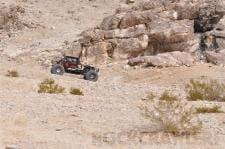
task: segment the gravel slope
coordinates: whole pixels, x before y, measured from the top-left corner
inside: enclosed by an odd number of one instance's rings
[[[199,135],[187,139],[181,138],[173,138],[158,133],[154,133],[154,128],[151,123],[142,117],[138,108],[140,100],[143,97],[150,91],[159,93],[166,89],[172,90],[176,94],[182,94],[185,81],[190,78],[198,78],[202,77],[198,70],[205,70],[204,76],[211,78],[219,78],[224,82],[225,78],[221,76],[225,69],[221,67],[209,67],[209,65],[202,65],[191,68],[184,67],[159,69],[138,69],[128,68],[124,69],[120,64],[114,64],[111,66],[100,66],[101,72],[99,81],[95,83],[83,80],[81,76],[75,76],[68,74],[64,76],[58,76],[50,75],[48,69],[38,66],[31,67],[31,63],[27,64],[20,64],[13,62],[0,60],[1,67],[0,74],[0,117],[1,143],[3,146],[7,144],[17,144],[24,148],[69,148],[117,148],[146,148],[150,147],[155,148],[180,148],[180,145],[184,145],[188,148],[197,146],[201,148],[213,147],[218,148],[224,145],[222,139],[225,138],[224,114],[208,114],[200,116],[205,125],[202,131]],[[67,93],[57,95],[41,94],[37,94],[37,86],[45,77],[52,77],[61,85],[67,88]],[[77,87],[84,91],[85,96],[73,96],[68,93],[69,87]],[[9,78],[4,75],[10,69],[17,69],[20,75],[20,78]],[[161,79],[157,81],[150,79],[159,72]],[[140,78],[145,72],[149,74],[145,82]],[[212,103],[198,102],[193,105],[214,104]],[[193,72],[182,76],[181,74],[189,71]],[[167,78],[167,82],[163,83],[164,78]],[[174,73],[174,77],[167,76]],[[218,104],[224,105],[222,102]]]

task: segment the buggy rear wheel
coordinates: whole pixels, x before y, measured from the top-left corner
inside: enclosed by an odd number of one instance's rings
[[[61,75],[63,75],[65,72],[64,67],[62,65],[56,64],[52,66],[51,71],[52,74]]]
[[[87,80],[96,82],[98,79],[98,73],[96,71],[92,70],[88,71],[85,75],[84,73],[84,79]]]

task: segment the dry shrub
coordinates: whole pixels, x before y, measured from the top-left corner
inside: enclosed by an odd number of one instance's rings
[[[211,108],[209,107],[200,107],[196,108],[196,112],[199,113],[220,113],[224,112],[221,110],[221,106],[216,106],[212,107]]]
[[[153,101],[156,97],[156,96],[153,92],[149,92],[147,96],[144,98],[141,99],[144,101]]]
[[[4,76],[11,77],[19,77],[19,75],[18,71],[14,70],[8,70],[7,74]]]
[[[76,88],[72,88],[71,87],[70,92],[72,95],[84,96],[84,94],[80,89]]]
[[[192,79],[186,86],[187,99],[191,101],[205,100],[210,101],[225,101],[225,84],[221,83],[220,83],[216,80],[203,81],[195,80]]]
[[[63,93],[65,90],[65,88],[60,86],[59,85],[55,83],[54,79],[50,78],[46,78],[48,79],[44,79],[44,81],[43,81],[39,84],[39,88],[38,93],[47,93],[52,94]]]
[[[172,94],[167,91],[166,91],[159,97],[157,97],[153,99],[145,100],[143,106],[141,106],[141,108],[144,114],[144,116],[160,128],[160,130],[166,133],[170,133],[176,136],[188,135],[192,135],[197,133],[201,128],[201,123],[196,114],[195,110],[192,108],[186,106],[185,102],[181,102],[181,100],[176,96]],[[151,94],[149,97],[153,97]]]

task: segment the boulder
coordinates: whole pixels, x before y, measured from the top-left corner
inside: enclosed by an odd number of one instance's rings
[[[224,39],[225,36],[221,38],[218,38],[217,36],[216,41],[217,45],[219,49],[225,49],[225,37]]]
[[[83,47],[82,46],[79,42],[75,42],[71,44],[69,48],[68,46],[67,49],[62,51],[63,55],[69,56],[80,57],[82,56]]]
[[[212,35],[216,38],[216,42],[218,46],[219,49],[225,49],[225,17],[224,17],[218,22],[219,23],[215,25],[215,29],[212,31]]]
[[[177,66],[186,65],[184,66],[189,66],[193,65],[196,60],[195,59],[195,58],[188,53],[184,52],[180,52],[176,51],[177,52],[171,52],[159,54],[155,56],[146,56],[134,58],[129,60],[128,64],[132,66],[143,64],[148,66],[159,67],[164,67]]]
[[[152,28],[149,32],[148,37],[149,35],[149,45],[147,49],[146,50],[145,55],[154,55],[159,53],[177,51],[193,52],[198,49],[197,48],[199,43],[199,39],[198,38],[193,32],[193,21],[186,20],[178,21],[174,21],[168,20],[160,21],[161,20],[149,24],[150,28]]]
[[[17,145],[13,145],[15,144],[11,145],[8,145],[4,148],[7,149],[22,149]]]
[[[149,39],[147,35],[143,35],[136,38],[119,39],[111,40],[111,42],[115,45],[114,54],[114,58],[125,58],[137,56],[143,53],[148,46],[148,41]]]
[[[121,38],[119,39],[124,38],[132,38],[137,37],[146,33],[147,32],[146,30],[146,26],[143,24],[139,24],[141,25],[138,25],[124,29],[117,29],[113,30],[105,31],[105,39],[108,39]]]
[[[120,13],[107,17],[104,19],[103,20],[100,26],[100,29],[105,30],[111,30],[116,29],[118,28],[122,18],[126,15],[126,12],[122,12],[124,13]]]
[[[144,24],[152,21],[154,17],[154,14],[153,16],[151,11],[134,11],[126,13],[122,19],[121,20],[119,26],[119,28],[126,28],[141,24]]]
[[[112,50],[112,46],[110,42],[99,42],[91,46],[87,47],[84,48],[82,52],[82,59],[86,61],[87,62],[92,62],[94,63],[103,62],[109,58],[110,57],[110,53]]]
[[[215,11],[215,10],[219,13],[223,12],[224,10],[224,5],[221,0],[219,3],[218,1],[206,0],[164,0],[144,0],[138,5],[137,9],[140,10],[144,11],[147,10],[154,10],[156,9],[162,12],[159,13],[166,12],[173,10],[175,11],[177,15],[177,19],[180,20],[188,19],[192,20],[196,18],[198,13],[201,11],[205,11],[205,10],[201,8],[207,8],[207,11]]]
[[[162,0],[145,0],[143,1],[138,4],[137,9],[144,11],[147,10],[158,9],[162,9],[160,10],[166,9],[162,7],[166,5],[163,5],[164,1]]]
[[[206,51],[206,54],[205,52],[207,62],[208,62],[218,65],[225,65],[225,50],[223,50],[219,52],[211,51]]]
[[[126,0],[127,5],[128,4],[135,3],[135,0]]]
[[[202,2],[203,2],[203,0],[199,1],[194,0],[194,1],[187,0],[183,0],[179,2],[174,5],[173,8],[177,13],[177,19],[180,20],[189,19],[191,20],[195,19],[197,14],[198,14],[200,7],[204,5]]]
[[[109,58],[127,59],[130,58],[129,62],[132,66],[141,63],[153,66],[170,66],[191,65],[196,61],[196,57],[192,55],[198,55],[199,59],[205,59],[204,51],[214,51],[225,48],[224,40],[225,38],[225,18],[223,18],[225,10],[224,0],[217,1],[207,0],[144,0],[136,6],[129,7],[129,4],[125,7],[118,9],[115,14],[105,18],[102,22],[99,27],[87,30],[81,33],[82,38],[79,41],[82,49],[80,50],[81,56],[92,61],[104,61]],[[214,60],[210,54],[208,54],[208,61],[212,61]],[[218,53],[212,53],[217,56]]]
[[[90,29],[83,31],[81,34],[82,38],[80,39],[80,43],[84,45],[85,46],[89,46],[96,43],[101,42],[104,40],[104,31],[97,29]]]

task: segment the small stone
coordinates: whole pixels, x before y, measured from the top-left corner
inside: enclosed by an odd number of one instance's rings
[[[107,65],[108,69],[109,68],[113,67],[113,65],[114,64],[110,63],[108,64]]]
[[[55,26],[51,26],[51,29],[54,30],[57,28]]]
[[[135,0],[127,0],[126,3],[127,4],[135,3]]]
[[[5,149],[22,149],[17,145],[7,145]]]

